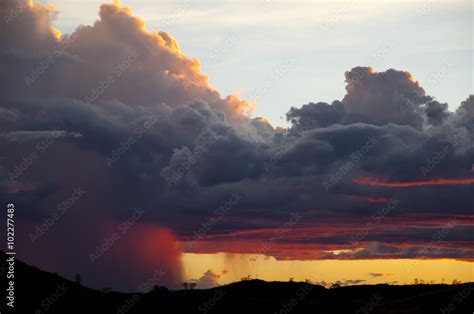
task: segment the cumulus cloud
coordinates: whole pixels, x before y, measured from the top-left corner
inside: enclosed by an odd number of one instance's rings
[[[456,112],[461,119],[465,121],[472,121],[474,118],[474,95],[469,95],[469,96],[466,100],[462,102],[460,106],[457,110]]]
[[[471,180],[474,155],[474,103],[472,94],[454,113],[427,94],[409,72],[392,69],[378,72],[369,67],[356,67],[345,73],[347,95],[330,103],[316,102],[292,107],[286,115],[292,126],[287,130],[275,128],[263,117],[251,119],[249,103],[235,96],[222,96],[208,84],[206,75],[201,72],[198,60],[184,56],[176,40],[168,33],[147,30],[144,21],[133,15],[130,9],[116,4],[101,5],[98,20],[92,25],[80,26],[72,34],[62,35],[50,25],[57,9],[29,1],[2,1],[0,16],[12,17],[0,30],[0,100],[0,147],[5,153],[1,160],[0,200],[14,203],[23,209],[17,218],[21,229],[35,231],[77,187],[87,191],[36,243],[31,243],[28,231],[17,237],[24,249],[21,258],[40,267],[69,274],[80,272],[96,286],[113,282],[117,272],[127,273],[125,289],[134,290],[146,274],[162,267],[167,274],[166,283],[171,286],[181,283],[177,242],[193,239],[194,233],[237,193],[242,196],[216,224],[184,251],[253,253],[262,251],[262,243],[267,243],[265,254],[279,259],[449,257],[469,260],[473,254],[472,184],[455,184]],[[93,266],[87,256],[138,207],[146,212],[124,237]],[[222,274],[210,270],[200,279],[205,284],[214,284]],[[112,268],[106,266],[129,250],[140,252],[135,258],[124,258]],[[284,227],[296,213],[303,218],[290,229]],[[379,184],[361,184],[360,178],[376,178]],[[397,199],[397,206],[386,208],[389,199]],[[421,182],[450,182],[454,184],[416,184]],[[21,6],[20,14],[11,14],[17,4]],[[454,216],[456,224],[446,227]]]
[[[446,121],[450,114],[448,110],[448,104],[444,103],[440,103],[436,101],[431,101],[426,104],[424,110],[429,123],[433,125],[439,125]]]
[[[170,34],[163,32],[147,31],[143,20],[133,15],[131,10],[118,4],[102,4],[99,14],[100,18],[91,26],[80,26],[72,34],[62,35],[50,25],[53,9],[26,1],[10,1],[2,4],[0,15],[6,16],[18,6],[22,6],[22,12],[3,27],[0,34],[2,42],[0,47],[5,55],[1,60],[1,66],[6,70],[0,77],[0,83],[5,87],[2,97],[62,97],[83,100],[93,103],[112,100],[135,106],[152,106],[162,103],[174,107],[198,100],[206,101],[211,107],[225,112],[229,120],[240,119],[250,108],[248,103],[233,96],[221,97],[217,91],[210,87],[207,77],[201,71],[198,59],[186,57],[182,54],[176,41]]]
[[[292,107],[287,114],[287,119],[292,123],[293,129],[300,130],[300,129],[305,130],[321,127],[327,127],[331,125],[340,123],[346,114],[344,105],[340,101],[335,101],[330,105],[326,103],[312,103],[304,105],[300,108]]]
[[[420,126],[422,122],[418,113],[420,106],[431,100],[430,96],[425,95],[425,91],[413,77],[411,73],[404,71],[399,71],[392,69],[382,72],[378,72],[370,67],[357,67],[345,73],[347,85],[346,87],[347,93],[342,101],[349,115],[350,121],[359,121],[379,125],[394,123],[401,125],[408,125],[416,127]]]
[[[196,282],[196,286],[201,289],[204,289],[213,288],[219,285],[218,281],[225,273],[220,274],[216,272],[211,269],[208,269]]]

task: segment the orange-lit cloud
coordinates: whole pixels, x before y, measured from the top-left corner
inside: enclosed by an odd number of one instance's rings
[[[35,98],[54,95],[82,100],[96,104],[109,101],[119,101],[132,106],[153,106],[162,102],[172,107],[187,105],[196,100],[206,101],[212,108],[224,111],[231,123],[249,116],[253,109],[251,104],[235,95],[223,97],[209,84],[207,76],[202,72],[199,59],[186,57],[181,51],[178,43],[168,32],[147,30],[144,20],[134,15],[130,8],[122,6],[119,1],[101,5],[99,13],[100,18],[91,26],[80,26],[70,34],[61,35],[52,25],[52,18],[57,12],[57,8],[36,3],[30,1],[18,15],[0,29],[1,46],[15,53],[34,56],[35,61],[27,65],[16,65],[28,71],[11,71],[10,82],[16,81],[15,90],[10,90],[11,95],[22,95]],[[106,80],[111,75],[115,76],[114,83],[88,98],[102,81]],[[0,12],[8,17],[9,11],[17,6],[17,1],[8,0],[5,9]],[[55,86],[54,91],[45,86]],[[133,62],[124,63],[130,60],[133,54]],[[23,84],[26,78],[28,84]]]

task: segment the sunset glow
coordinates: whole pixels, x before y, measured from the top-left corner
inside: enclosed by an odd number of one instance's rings
[[[288,281],[288,278],[293,277],[295,281],[303,281],[308,278],[313,282],[325,282],[329,285],[337,281],[342,281],[350,279],[359,279],[361,284],[391,283],[400,285],[413,283],[415,278],[424,280],[428,282],[432,280],[437,283],[450,283],[454,280],[460,280],[464,282],[472,282],[474,278],[474,268],[472,263],[447,259],[425,260],[396,259],[392,260],[376,260],[342,261],[327,260],[311,261],[278,261],[271,257],[259,256],[248,254],[230,254],[221,253],[217,254],[184,254],[182,258],[183,263],[184,275],[188,280],[197,279],[209,269],[219,272],[224,269],[228,270],[228,274],[219,278],[219,285],[239,280],[249,275],[253,278],[257,278],[272,281]],[[379,274],[377,277],[371,274]]]

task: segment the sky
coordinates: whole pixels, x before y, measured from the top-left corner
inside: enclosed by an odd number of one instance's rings
[[[79,272],[87,286],[132,291],[156,271],[164,270],[163,285],[179,289],[182,281],[194,281],[200,289],[240,280],[245,277],[273,280],[308,280],[320,284],[411,283],[416,279],[446,283],[474,281],[474,237],[474,96],[472,90],[472,7],[471,3],[423,2],[303,2],[294,4],[275,2],[138,2],[58,1],[54,3],[1,0],[0,55],[0,200],[16,205],[18,257],[30,264],[72,278]]]
[[[328,287],[335,283],[348,284],[377,284],[381,283],[398,284],[413,284],[415,278],[424,280],[426,282],[433,281],[437,283],[451,283],[455,280],[467,282],[473,279],[469,274],[472,270],[472,263],[447,259],[443,260],[422,260],[400,259],[349,261],[337,261],[332,260],[304,261],[277,260],[271,257],[259,256],[248,254],[233,254],[219,253],[217,254],[187,254],[183,255],[184,276],[188,278],[199,278],[203,283],[202,274],[208,272],[210,264],[212,271],[206,278],[212,278],[220,284],[224,284],[238,281],[248,276],[252,279],[261,279],[269,281],[288,281],[291,277],[295,281],[303,281],[307,280]]]

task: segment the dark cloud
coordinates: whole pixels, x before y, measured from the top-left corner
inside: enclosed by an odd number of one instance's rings
[[[474,117],[474,95],[469,95],[469,97],[464,101],[463,101],[459,107],[456,112],[459,117],[460,117],[462,122],[471,122],[471,124]]]
[[[384,276],[384,274],[382,273],[368,273],[368,275],[374,278]]]
[[[433,125],[439,125],[446,121],[450,114],[448,110],[448,104],[444,103],[440,103],[436,101],[431,101],[426,104],[424,110],[429,123]]]
[[[331,105],[324,103],[310,103],[299,108],[292,107],[287,114],[287,120],[291,122],[293,126],[292,129],[297,131],[300,130],[306,130],[321,127],[327,127],[334,124],[340,123],[345,115],[345,109],[343,104],[338,101],[334,101]]]
[[[290,109],[287,116],[292,126],[287,130],[274,127],[263,118],[248,119],[249,104],[234,96],[223,97],[209,86],[197,60],[184,57],[175,40],[168,33],[145,31],[143,21],[132,15],[129,9],[113,4],[102,5],[98,22],[61,37],[50,25],[55,11],[41,5],[24,2],[23,13],[11,19],[0,33],[0,96],[0,147],[4,153],[0,161],[0,199],[4,202],[15,202],[20,209],[18,219],[25,233],[19,235],[24,259],[44,268],[69,274],[80,272],[95,286],[127,282],[123,289],[134,289],[146,274],[162,267],[167,274],[166,285],[180,284],[179,249],[175,242],[186,242],[226,204],[233,203],[218,220],[190,247],[182,247],[183,251],[252,253],[261,251],[261,244],[274,240],[266,253],[280,259],[449,257],[468,260],[472,258],[472,232],[473,184],[454,184],[471,177],[474,160],[474,104],[472,95],[453,113],[425,93],[410,73],[391,69],[380,73],[368,67],[357,67],[346,73],[347,93],[341,101],[312,103]],[[123,238],[92,266],[88,257],[121,222],[128,219],[136,207],[146,212]],[[58,211],[58,206],[69,199],[77,187],[86,191],[39,240],[32,243],[28,235]],[[111,269],[106,266],[128,250],[138,251],[137,256],[124,258]],[[1,17],[22,2],[4,1],[0,7]],[[352,248],[355,238],[361,250],[336,254],[337,250]],[[303,218],[289,229],[285,225],[296,213]],[[450,184],[415,184],[419,182],[435,182],[440,179],[451,179]],[[397,206],[387,208],[390,199],[397,199]],[[216,282],[210,272],[201,279]],[[236,192],[240,197],[238,202],[228,202]],[[446,227],[454,216],[457,220],[454,226]],[[120,272],[127,275],[118,280],[115,275]],[[100,267],[102,276],[93,276]]]
[[[439,258],[448,258],[472,260],[469,256],[472,256],[473,250],[469,248],[445,247],[415,245],[407,247],[401,247],[393,245],[385,245],[378,242],[372,242],[362,249],[352,252],[335,254],[333,253],[329,253],[323,257],[329,259],[371,259],[383,256],[386,258],[399,259],[397,258],[408,259],[413,259],[426,258],[430,259]]]
[[[423,122],[418,112],[421,106],[432,99],[431,97],[426,95],[424,90],[409,72],[401,71],[390,69],[384,72],[376,72],[372,67],[357,67],[345,73],[347,85],[346,87],[347,93],[342,101],[348,114],[347,121],[352,122],[359,121],[379,125],[391,123],[402,125],[409,125],[415,127],[420,127]]]
[[[30,141],[36,141],[44,139],[62,138],[71,137],[81,137],[81,134],[62,131],[16,131],[14,132],[9,132],[0,134],[1,137],[8,142],[13,143],[22,143]]]

